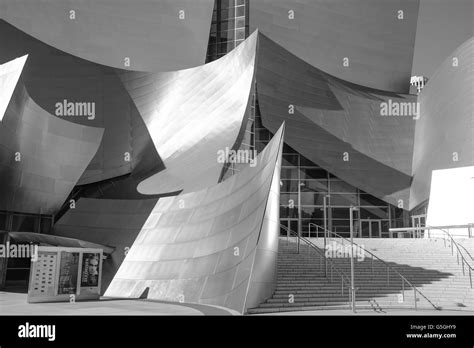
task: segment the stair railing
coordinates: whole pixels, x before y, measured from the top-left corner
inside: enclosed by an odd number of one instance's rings
[[[430,231],[435,230],[443,232],[449,239],[448,240],[449,244],[448,247],[451,247],[451,252],[454,256],[454,245],[456,248],[457,263],[459,266],[461,258],[462,270],[464,276],[466,275],[465,270],[465,266],[467,267],[470,283],[471,290],[473,287],[472,274],[474,273],[474,269],[463,254],[461,248],[465,251],[465,252],[470,258],[472,263],[473,259],[474,260],[472,256],[466,248],[455,241],[451,234],[441,226],[426,226],[422,227],[416,227],[417,230],[428,230],[428,235],[430,238]],[[412,230],[416,228],[393,228],[395,229],[390,229],[390,232],[408,231]],[[443,237],[444,245],[446,248],[446,238]],[[469,231],[469,237],[471,237],[471,233]],[[468,226],[473,226],[471,224],[467,225]],[[464,226],[463,224],[458,226]]]
[[[473,258],[469,252],[466,248],[455,241],[451,234],[447,231],[441,228],[435,228],[445,233],[445,235],[449,237],[449,239],[451,250],[451,254],[454,255],[454,251],[453,244],[456,248],[457,258],[457,264],[460,265],[459,261],[461,256],[462,270],[464,277],[465,275],[465,266],[466,264],[468,270],[470,282],[470,286],[472,290],[473,286],[472,277],[472,274],[474,270],[473,268],[466,259],[460,249],[460,247],[468,254],[471,259],[472,262]],[[443,238],[444,244],[445,248],[446,246],[446,238]]]
[[[409,281],[400,273],[386,262],[376,255],[370,251],[364,248],[358,244],[350,241],[350,240],[334,232],[328,230],[320,226],[318,227],[324,230],[329,236],[332,235],[336,237],[331,239],[337,240],[337,238],[343,241],[341,243],[344,247],[344,241],[354,245],[362,250],[371,256],[372,275],[374,272],[374,258],[381,262],[386,267],[387,271],[387,285],[390,284],[390,270],[394,273],[399,277],[401,281],[402,291],[402,297],[404,300],[405,288],[405,282],[409,287],[413,288],[414,298],[414,309],[417,310],[417,293],[427,301],[434,309],[439,310],[439,308],[435,305],[413,284]]]
[[[318,247],[313,243],[307,239],[301,236],[296,232],[292,230],[284,225],[280,224],[280,227],[284,229],[287,233],[287,242],[289,245],[289,235],[293,235],[297,240],[297,251],[299,254],[299,245],[301,241],[307,245],[308,249],[308,254],[311,249],[316,251],[318,253],[320,262],[319,263],[319,268],[321,271],[323,261],[324,259],[324,274],[326,279],[328,279],[328,267],[329,265],[330,281],[332,283],[334,278],[333,273],[335,273],[340,277],[341,281],[341,296],[344,296],[344,287],[347,286],[348,300],[349,307],[352,307],[353,302],[355,305],[355,293],[354,296],[354,301],[352,302],[351,293],[351,285],[350,278],[341,270],[335,266],[334,262],[326,257],[325,253]],[[355,311],[355,307],[351,309]]]
[[[395,232],[400,232],[402,233],[407,232],[411,233],[411,238],[422,238],[421,231],[427,231],[428,238],[431,238],[431,233],[430,235],[431,230],[440,230],[445,229],[443,230],[456,229],[467,229],[467,237],[470,238],[474,237],[472,231],[474,228],[474,223],[469,223],[462,225],[454,225],[432,226],[423,226],[411,227],[393,228],[389,228],[389,237],[394,239],[393,234]]]

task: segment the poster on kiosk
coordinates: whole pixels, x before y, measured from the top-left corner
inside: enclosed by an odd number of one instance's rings
[[[101,290],[101,285],[103,249],[70,248],[64,247],[54,247],[38,246],[38,257],[32,258],[28,291],[28,297],[27,301],[30,303],[41,302],[73,302],[83,300],[94,300],[99,299]]]

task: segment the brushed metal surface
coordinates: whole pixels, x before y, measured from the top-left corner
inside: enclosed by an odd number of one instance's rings
[[[244,42],[227,55],[216,61],[199,67],[174,72],[153,74],[133,72],[124,72],[121,76],[124,85],[134,102],[147,127],[157,151],[164,164],[166,169],[142,181],[137,188],[141,194],[158,194],[177,191],[192,192],[217,183],[224,164],[218,161],[218,151],[233,147],[243,130],[246,122],[254,74],[256,47],[258,32],[255,32]]]
[[[103,133],[103,129],[83,126],[65,121],[51,115],[37,105],[30,97],[21,80],[16,83],[15,78],[10,78],[10,83],[16,85],[0,125],[0,210],[5,210],[29,213],[52,214],[56,212],[64,202],[98,149]],[[14,68],[21,72],[26,58],[14,62]],[[0,71],[9,69],[9,63],[0,66]],[[0,80],[4,81],[4,77],[10,77],[0,73]],[[5,89],[7,95],[12,86]]]
[[[250,33],[257,28],[264,34],[303,60],[325,72],[351,82],[379,89],[408,94],[413,57],[419,5],[419,0],[369,0],[359,1],[337,0],[253,0],[249,2],[250,22]],[[344,57],[349,58],[349,67],[343,66]],[[403,10],[403,20],[398,19],[398,10]]]
[[[137,175],[160,169],[160,160],[147,129],[143,121],[118,76],[115,68],[107,67],[78,58],[52,47],[25,33],[0,19],[0,64],[29,53],[28,63],[22,74],[22,81],[30,96],[39,106],[50,114],[56,117],[56,103],[65,101],[93,103],[95,107],[95,119],[74,116],[60,117],[70,122],[90,127],[104,128],[104,133],[99,148],[78,182],[79,185],[90,184],[129,174]],[[100,187],[106,197],[110,195],[119,198],[132,198],[134,190],[137,197],[136,186],[141,179],[141,176],[128,185],[134,188],[125,190],[121,182],[121,189],[112,190]],[[130,161],[125,161],[125,153],[130,153]],[[121,196],[122,191],[127,194]]]
[[[276,280],[276,257],[278,250],[278,239],[279,175],[281,160],[284,126],[281,126],[263,152],[258,155],[256,167],[249,166],[223,182],[199,191],[159,200],[150,215],[105,294],[105,296],[137,298],[149,287],[148,298],[164,300],[212,304],[231,308],[241,312],[256,305],[270,295]]]
[[[410,209],[415,207],[429,198],[432,172],[433,170],[463,167],[474,165],[474,99],[473,95],[474,87],[474,38],[471,38],[458,47],[438,68],[420,93],[419,98],[421,113],[421,118],[417,121],[415,137],[415,149],[413,159],[413,181],[411,189]],[[458,66],[453,66],[454,58],[458,58]]]
[[[142,0],[87,0],[83,1],[65,0],[39,0],[35,1],[23,0],[1,0],[0,5],[0,17],[23,31],[52,46],[78,57],[101,64],[118,68],[143,71],[169,71],[187,68],[204,64],[206,53],[214,1],[210,0],[162,0],[158,1]],[[125,57],[130,58],[130,67],[124,66]],[[75,11],[75,18],[71,19],[71,10]]]
[[[381,104],[390,100],[395,103],[416,102],[416,96],[398,94],[374,89],[344,81],[327,74],[305,62],[265,36],[261,33],[259,37],[256,76],[259,104],[263,125],[273,133],[277,130],[282,121],[287,121],[285,141],[294,149],[315,163],[341,179],[389,203],[397,205],[399,200],[403,200],[405,209],[408,209],[415,126],[416,121],[412,117],[380,116]],[[290,105],[295,106],[293,115],[289,110]],[[344,160],[346,153],[348,158]]]

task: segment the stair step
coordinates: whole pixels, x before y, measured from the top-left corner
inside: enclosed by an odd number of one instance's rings
[[[450,250],[441,239],[356,239],[357,243],[383,259],[386,264],[366,254],[363,260],[355,262],[354,273],[357,299],[356,304],[358,308],[373,308],[374,304],[368,303],[375,300],[377,308],[414,308],[414,297],[413,288],[405,283],[404,303],[397,303],[402,290],[402,280],[394,270],[401,274],[435,304],[443,308],[462,310],[474,310],[474,290],[470,286],[468,273],[463,274],[461,265],[457,263],[456,254],[452,255]],[[350,259],[346,257],[333,257],[328,259],[327,278],[324,274],[324,262],[321,256],[324,252],[322,239],[311,238],[311,241],[319,248],[320,254],[304,244],[300,244],[300,253],[297,253],[295,240],[281,238],[277,263],[277,285],[273,296],[256,308],[249,309],[249,313],[265,313],[301,310],[324,310],[341,308],[348,309],[349,292],[346,284],[341,295],[341,276],[334,270],[331,282],[330,269],[331,264],[348,277],[350,274]],[[417,306],[421,308],[434,309],[428,302],[417,292]],[[474,254],[474,240],[466,242],[465,246]],[[387,264],[394,269],[389,274],[389,283],[387,283]],[[289,295],[293,295],[294,303],[289,303]],[[330,240],[331,246],[334,240]]]

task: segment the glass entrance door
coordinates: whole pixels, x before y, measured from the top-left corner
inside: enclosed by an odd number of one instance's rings
[[[425,227],[426,221],[426,215],[422,214],[423,215],[413,215],[412,218],[412,226],[415,227]],[[414,231],[414,237],[416,237],[421,238],[423,235],[423,229],[418,229]]]
[[[361,219],[360,221],[360,225],[361,237],[364,238],[379,238],[381,235],[381,226],[382,228],[381,220],[375,219]]]
[[[298,219],[294,218],[282,218],[284,219],[280,219],[280,224],[287,228],[291,230],[292,232],[297,233],[298,229]],[[280,228],[280,236],[284,236],[286,237],[288,232],[285,228],[281,227]]]

